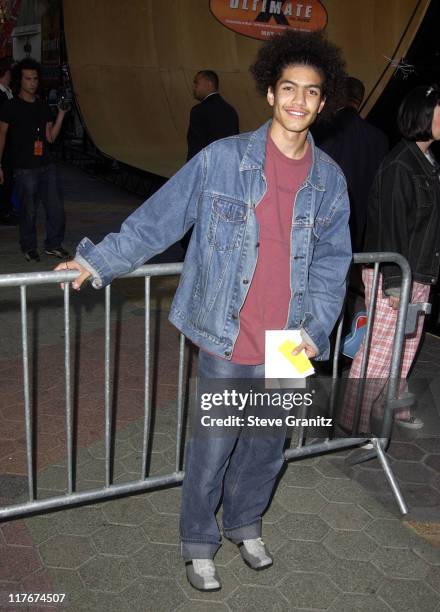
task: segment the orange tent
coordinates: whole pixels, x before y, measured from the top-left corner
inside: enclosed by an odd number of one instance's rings
[[[64,0],[64,17],[68,56],[76,96],[91,137],[103,152],[130,165],[169,177],[184,163],[186,150],[186,134],[189,111],[194,102],[191,93],[192,78],[200,68],[214,69],[220,76],[221,93],[238,109],[241,131],[254,129],[270,115],[266,101],[258,96],[248,70],[261,41],[239,33],[222,24],[215,12],[220,2],[236,16],[243,10],[252,19],[252,7],[264,1],[242,0],[132,0],[125,2],[113,0]],[[395,69],[391,60],[400,60],[406,53],[429,5],[429,0],[324,0],[318,3],[325,9],[327,20],[326,27],[329,37],[343,48],[347,61],[349,73],[363,80],[366,86],[366,101],[363,112],[367,112],[378,98]],[[303,23],[307,20],[307,9],[294,7],[316,4],[318,0],[311,0],[307,3],[285,2],[270,3],[285,10],[290,4],[291,13],[300,9]]]

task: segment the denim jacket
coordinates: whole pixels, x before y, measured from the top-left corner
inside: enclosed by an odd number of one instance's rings
[[[113,278],[133,270],[180,239],[190,227],[194,226],[179,285],[171,307],[169,319],[182,333],[202,349],[230,360],[239,331],[239,314],[252,280],[257,261],[259,229],[255,210],[267,190],[264,172],[266,142],[270,121],[255,131],[234,136],[212,143],[188,162],[158,191],[125,220],[119,233],[108,234],[96,247],[87,237],[78,246],[77,257],[93,274],[93,285],[98,288],[109,283]],[[300,329],[318,348],[318,359],[329,359],[329,336],[341,310],[345,293],[345,279],[351,259],[351,247],[348,227],[349,207],[345,178],[335,162],[314,145],[313,138],[309,133],[308,140],[312,150],[312,163],[309,174],[297,193],[294,204],[291,232],[291,296],[286,329]]]

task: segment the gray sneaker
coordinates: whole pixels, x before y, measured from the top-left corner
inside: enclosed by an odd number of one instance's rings
[[[273,563],[273,559],[261,538],[254,539],[248,539],[243,541],[239,548],[242,557],[245,562],[250,568],[258,571],[270,567]]]
[[[186,573],[189,583],[196,589],[200,591],[216,591],[220,590],[221,586],[220,580],[213,560],[209,559],[194,559],[186,564]]]

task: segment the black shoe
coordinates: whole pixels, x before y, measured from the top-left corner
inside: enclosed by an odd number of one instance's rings
[[[27,261],[33,261],[38,262],[40,261],[40,257],[38,252],[36,250],[32,250],[24,253],[24,256]]]
[[[70,259],[71,257],[70,253],[61,246],[60,247],[49,249],[45,248],[45,252],[47,255],[51,255],[61,259]]]

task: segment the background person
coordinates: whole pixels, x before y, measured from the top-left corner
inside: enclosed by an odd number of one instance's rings
[[[439,167],[430,152],[430,144],[440,139],[440,88],[435,85],[417,87],[406,96],[398,110],[398,126],[402,139],[383,161],[376,176],[370,194],[365,245],[365,252],[391,251],[399,253],[407,259],[411,268],[413,280],[411,302],[428,302],[431,286],[438,280],[440,257],[440,196]],[[400,296],[401,277],[400,268],[392,264],[383,264],[381,269],[367,373],[367,390],[362,409],[362,431],[369,431],[369,421],[372,407],[382,392],[389,372]],[[416,354],[422,334],[424,317],[420,315],[415,335],[405,339],[400,378],[406,379]],[[408,409],[396,412],[396,424],[411,428],[419,428],[423,426],[421,419],[411,415]],[[371,267],[363,270],[367,308],[370,304],[373,273]],[[359,378],[363,344],[352,362],[349,378]],[[353,413],[349,409],[344,416],[345,426],[349,429]]]
[[[364,84],[357,78],[350,76],[345,79],[343,91],[342,107],[336,113],[333,121],[315,134],[318,146],[331,156],[340,166],[346,177],[350,201],[350,229],[352,244],[352,250],[359,253],[363,251],[365,229],[367,216],[368,194],[379,166],[389,149],[388,140],[383,132],[359,116],[359,109],[364,97],[365,91]]]
[[[209,144],[219,139],[238,134],[239,130],[239,119],[236,110],[219,94],[219,77],[213,70],[201,70],[195,75],[193,83],[193,96],[200,103],[192,107],[190,114],[187,141],[188,146],[187,161]]]
[[[194,105],[190,112],[189,125],[187,133],[187,162],[205,147],[217,140],[239,133],[239,119],[236,110],[219,94],[219,77],[213,70],[201,70],[194,76],[193,85],[193,97],[201,103]],[[191,229],[180,241],[181,246],[185,255],[187,250],[192,231]]]
[[[36,222],[38,205],[41,201],[45,209],[46,230],[45,253],[60,258],[66,258],[70,255],[62,246],[65,228],[65,219],[64,206],[58,185],[55,165],[51,158],[49,146],[58,137],[66,110],[59,109],[55,124],[48,105],[37,97],[40,75],[40,66],[34,59],[26,58],[17,63],[13,70],[13,80],[18,86],[18,96],[5,102],[0,110],[0,161],[3,155],[7,134],[9,139],[12,168],[14,172],[14,183],[21,208],[19,225],[20,245],[27,261],[39,261],[40,257],[37,248]],[[0,168],[0,185],[5,179],[3,172]]]

